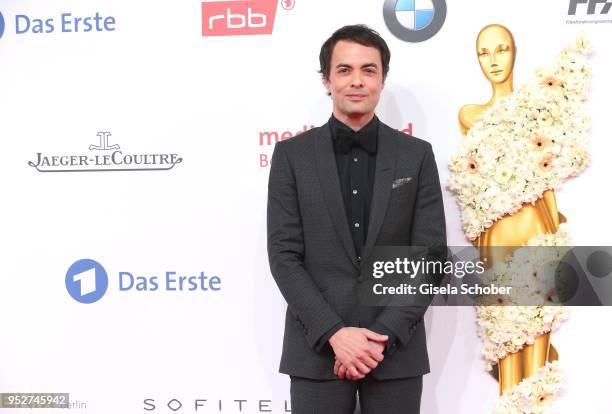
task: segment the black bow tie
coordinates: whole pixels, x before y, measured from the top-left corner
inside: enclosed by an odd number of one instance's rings
[[[359,147],[370,153],[376,153],[377,147],[377,136],[375,132],[359,132],[349,131],[342,129],[336,129],[336,138],[334,144],[336,152],[343,153],[348,153],[354,147]]]

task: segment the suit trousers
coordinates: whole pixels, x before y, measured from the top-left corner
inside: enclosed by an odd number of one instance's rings
[[[418,414],[420,410],[420,405],[422,389],[422,376],[387,380],[377,380],[369,376],[357,381],[349,380],[315,380],[291,376],[290,392],[291,396],[291,414],[353,414],[356,406],[356,395],[358,395],[362,414]]]

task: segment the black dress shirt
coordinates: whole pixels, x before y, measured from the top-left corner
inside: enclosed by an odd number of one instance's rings
[[[359,131],[354,131],[332,115],[329,122],[332,138],[334,143],[336,163],[338,171],[341,190],[348,222],[357,256],[360,257],[367,235],[376,164],[376,153],[367,151],[359,146],[353,146],[347,153],[338,149],[339,134],[355,134],[359,139],[366,138],[374,141],[374,150],[377,146],[378,134],[378,126],[379,122],[376,116]]]
[[[356,253],[359,259],[367,237],[376,166],[376,149],[378,145],[378,133],[379,121],[376,116],[359,131],[354,131],[332,115],[329,121],[339,179],[347,219],[351,232]],[[338,143],[339,135],[355,133],[355,138],[361,139],[374,140],[374,145],[368,145],[369,151],[357,145],[352,146],[348,152],[340,151]],[[371,330],[389,337],[385,347],[386,353],[394,348],[396,343],[396,337],[390,329],[380,323],[376,323],[368,328]],[[346,325],[339,323],[327,332],[321,339],[317,348],[321,349],[324,344],[328,342],[329,338]]]

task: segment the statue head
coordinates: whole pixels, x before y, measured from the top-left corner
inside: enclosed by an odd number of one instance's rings
[[[479,33],[476,42],[476,48],[480,66],[487,79],[492,83],[502,83],[508,80],[512,74],[516,53],[516,48],[512,33],[504,26],[497,24],[486,25]]]

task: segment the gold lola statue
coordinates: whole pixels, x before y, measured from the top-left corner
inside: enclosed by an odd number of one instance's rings
[[[554,190],[548,190],[533,204],[524,204],[520,210],[513,214],[502,217],[472,242],[479,250],[481,257],[487,258],[489,265],[511,253],[514,247],[526,245],[529,239],[544,233],[556,233],[560,224],[566,219],[558,212]],[[513,70],[516,54],[516,47],[512,33],[504,25],[492,24],[485,27],[479,32],[476,42],[476,50],[480,66],[484,74],[491,84],[493,93],[491,99],[485,104],[471,104],[463,106],[459,112],[459,121],[462,134],[466,134],[486,109],[492,106],[499,99],[513,93]],[[518,352],[510,354],[498,362],[498,372],[500,393],[517,385],[521,380],[530,376],[539,368],[545,365],[546,361],[557,359],[556,351],[550,344],[550,332],[539,337],[533,345],[526,345]],[[501,246],[507,249],[490,248],[494,246]]]

